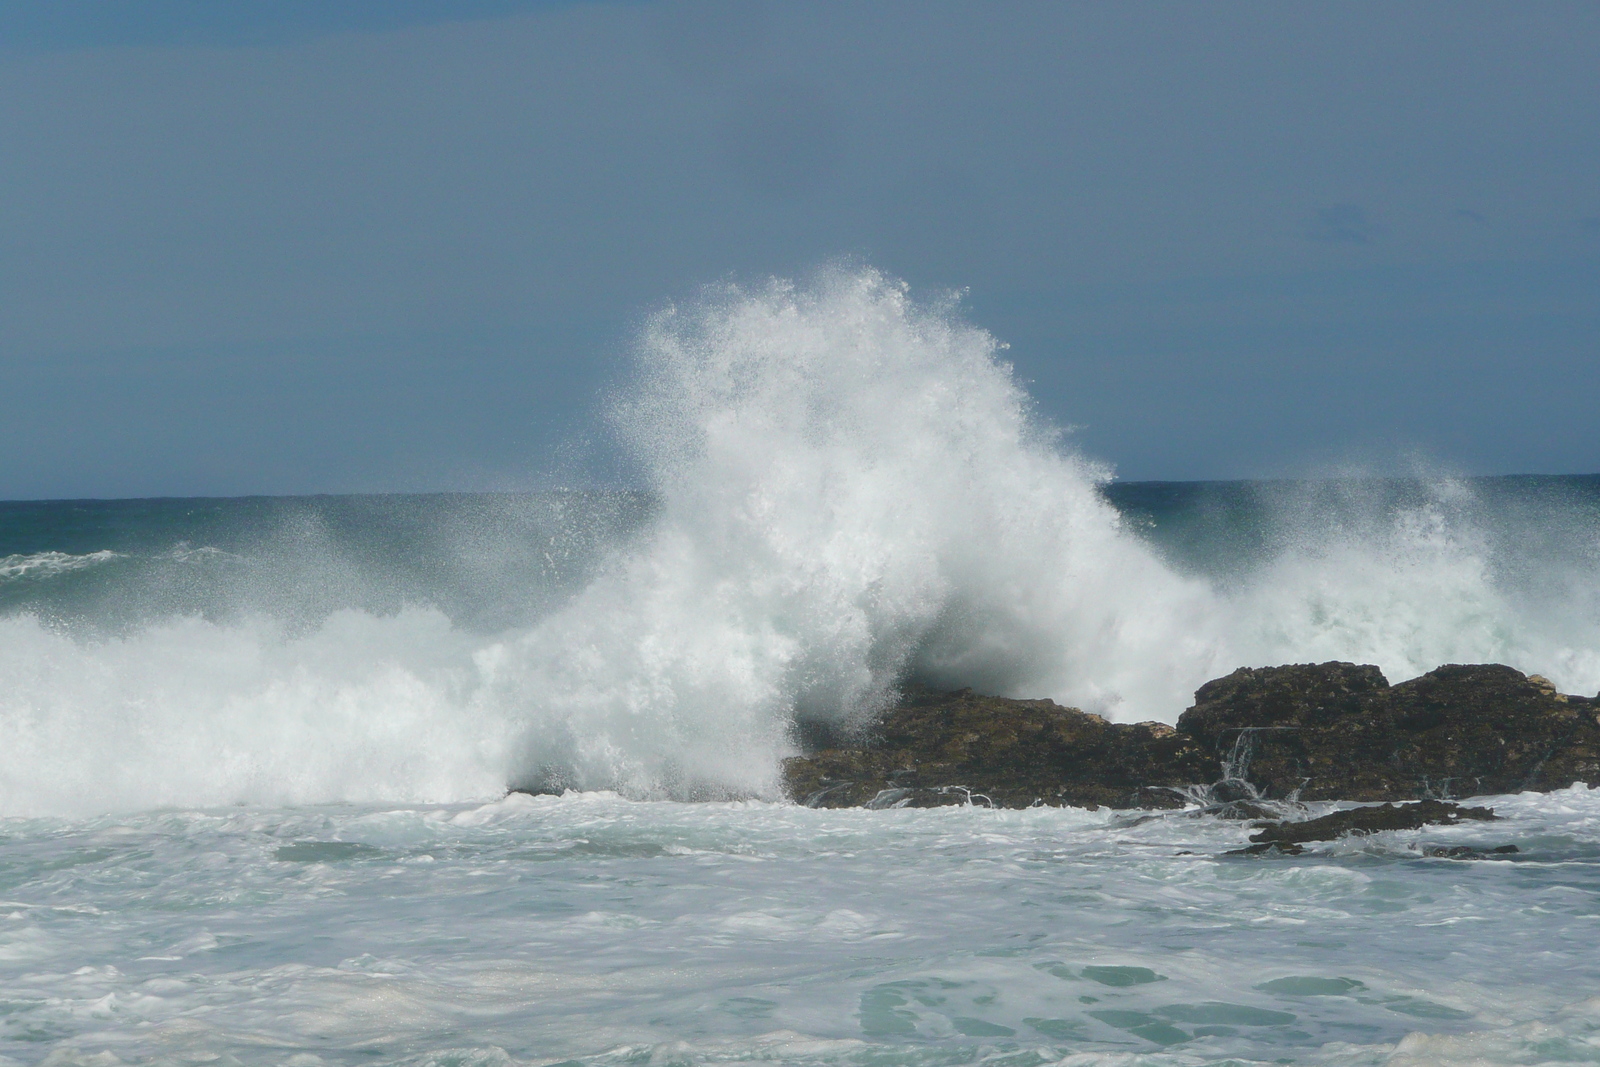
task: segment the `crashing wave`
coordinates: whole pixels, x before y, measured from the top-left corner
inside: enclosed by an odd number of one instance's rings
[[[1039,418],[992,335],[963,321],[952,301],[915,302],[904,285],[871,270],[836,271],[806,286],[778,280],[752,288],[722,286],[691,306],[663,309],[641,333],[635,376],[619,390],[612,421],[655,501],[649,524],[620,538],[584,588],[537,622],[487,639],[466,632],[438,610],[344,611],[305,631],[258,619],[234,625],[171,619],[113,640],[80,642],[21,617],[0,622],[0,812],[191,804],[478,798],[508,786],[618,790],[634,796],[775,796],[796,720],[851,725],[883,708],[904,682],[1054,700],[1121,720],[1175,720],[1199,684],[1239,666],[1340,659],[1371,663],[1400,680],[1449,662],[1501,662],[1546,676],[1567,693],[1600,689],[1600,592],[1591,569],[1515,565],[1477,528],[1469,491],[1442,481],[1423,502],[1360,525],[1317,512],[1299,520],[1299,535],[1242,576],[1209,580],[1174,567],[1104,499],[1108,469],[1081,456]],[[1532,596],[1507,575],[1543,570],[1555,574]]]

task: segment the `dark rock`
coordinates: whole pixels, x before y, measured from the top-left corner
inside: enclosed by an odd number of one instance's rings
[[[1300,844],[1273,842],[1267,842],[1225,852],[1223,855],[1233,856],[1252,855],[1277,854],[1296,856],[1303,854],[1306,850]]]
[[[1254,785],[1240,777],[1229,774],[1230,768],[1224,766],[1224,772],[1227,776],[1211,785],[1209,789],[1208,799],[1217,804],[1226,806],[1238,804],[1255,804],[1260,798],[1260,793]]]
[[[1391,688],[1376,667],[1329,663],[1239,670],[1196,691],[1196,702],[1179,720],[1178,731],[1225,760],[1231,756],[1262,797],[1367,801],[1477,795],[1562,788],[1575,782],[1600,783],[1600,732],[1594,700],[1560,695],[1545,681],[1500,665],[1446,666]]]
[[[1373,807],[1361,807],[1336,811],[1318,818],[1300,821],[1287,821],[1270,824],[1251,836],[1250,841],[1285,844],[1332,840],[1351,834],[1363,835],[1388,830],[1416,829],[1426,825],[1452,825],[1464,820],[1492,820],[1497,818],[1492,809],[1484,807],[1464,807],[1455,803],[1433,800],[1422,801],[1398,806],[1388,803]]]
[[[1051,702],[912,690],[864,736],[854,738],[817,728],[796,730],[809,754],[785,762],[784,773],[790,796],[812,806],[923,806],[974,803],[1016,808],[1036,803],[1157,808],[1195,806],[1225,818],[1280,818],[1300,800],[1400,801],[1562,788],[1577,782],[1600,785],[1600,700],[1559,694],[1546,680],[1497,665],[1447,666],[1392,687],[1375,666],[1329,663],[1243,669],[1202,686],[1175,729],[1158,723],[1120,724]]]
[[[960,786],[947,786],[934,788],[914,788],[900,787],[884,789],[861,806],[871,809],[903,808],[908,807],[917,808],[972,805],[990,807],[996,806],[990,797]]]
[[[1110,724],[1103,718],[1045,700],[1014,700],[976,695],[967,690],[941,694],[915,689],[880,719],[871,735],[853,747],[832,747],[786,762],[784,772],[790,795],[810,806],[925,806],[974,802],[1021,808],[1039,802],[1056,805],[1176,808],[1187,802],[1179,793],[1155,786],[1202,781],[1214,776],[1215,762],[1189,740],[1163,724]]]
[[[1249,821],[1274,820],[1281,818],[1282,812],[1269,807],[1260,802],[1246,799],[1242,799],[1203,809],[1201,813],[1225,820]]]
[[[1496,855],[1516,854],[1521,850],[1515,845],[1506,845],[1488,849],[1479,849],[1468,846],[1437,846],[1427,847],[1422,850],[1423,855],[1432,858],[1471,859],[1481,859]]]

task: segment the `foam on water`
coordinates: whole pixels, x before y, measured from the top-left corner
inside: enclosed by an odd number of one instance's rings
[[[614,544],[583,586],[543,616],[485,636],[436,609],[336,612],[306,629],[255,616],[225,623],[168,618],[114,637],[73,635],[23,615],[0,620],[0,812],[20,814],[216,804],[487,797],[510,784],[621,790],[635,797],[777,796],[776,771],[796,717],[848,722],[872,715],[906,679],[1020,696],[1048,696],[1120,719],[1176,719],[1199,683],[1239,666],[1338,659],[1377,663],[1396,681],[1446,662],[1500,661],[1551,677],[1566,692],[1600,689],[1600,597],[1592,516],[1574,526],[1561,559],[1486,532],[1469,489],[1441,479],[1422,501],[1358,521],[1315,508],[1292,524],[1296,534],[1237,574],[1205,577],[1171,564],[1105,501],[1106,472],[1041,425],[991,335],[964,322],[950,303],[917,304],[900,284],[870,271],[836,271],[805,288],[784,282],[714,291],[694,306],[663,310],[641,334],[635,378],[619,389],[614,422],[656,501],[652,520]]]
[[[76,554],[54,551],[8,555],[0,558],[0,583],[22,579],[44,579],[85,569],[117,558],[117,554],[107,549],[90,553]]]
[[[1600,791],[1576,790],[1490,799],[1503,820],[1375,835],[1295,858],[1222,857],[1251,831],[1241,823],[1177,814],[1149,821],[1074,809],[826,811],[760,803],[630,802],[614,794],[516,795],[487,804],[177,811],[75,821],[0,820],[0,1055],[3,1063],[520,1064],[661,1065],[779,1063],[824,1067],[1003,1065],[1371,1064],[1403,1067],[1594,1062],[1600,1058],[1593,931],[1600,912]],[[1511,857],[1469,862],[1425,857],[1420,845],[1521,847]]]

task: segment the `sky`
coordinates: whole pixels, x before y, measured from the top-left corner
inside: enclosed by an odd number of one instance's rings
[[[806,274],[838,261],[869,263],[928,295],[963,288],[966,317],[999,337],[1043,416],[1126,480],[1264,477],[1416,465],[1475,474],[1600,472],[1600,4],[1576,3],[981,3],[539,2],[525,0],[34,1],[0,9],[0,499],[515,488],[603,475],[594,417],[646,315],[710,282]]]

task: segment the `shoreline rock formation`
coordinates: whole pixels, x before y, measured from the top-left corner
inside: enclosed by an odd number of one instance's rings
[[[1446,801],[1426,799],[1396,806],[1392,803],[1337,810],[1317,818],[1254,823],[1259,832],[1250,835],[1252,845],[1225,854],[1230,855],[1259,855],[1274,851],[1292,855],[1301,854],[1306,843],[1328,841],[1350,835],[1362,836],[1383,831],[1417,829],[1426,826],[1457,824],[1465,820],[1490,821],[1499,819],[1492,808],[1469,807]],[[1486,856],[1514,854],[1520,850],[1514,844],[1484,850],[1466,846],[1436,847],[1425,850],[1426,855],[1443,858],[1481,858]]]
[[[1404,801],[1559,789],[1578,782],[1600,786],[1600,699],[1559,694],[1547,680],[1500,665],[1448,665],[1392,687],[1376,666],[1335,663],[1242,669],[1203,685],[1175,728],[1158,723],[1120,724],[1054,702],[911,690],[860,739],[819,739],[808,754],[785,761],[784,782],[795,801],[818,807],[933,806],[977,801],[1010,808],[1042,804],[1172,809],[1198,803],[1237,818],[1272,818],[1261,802],[1289,800]]]

